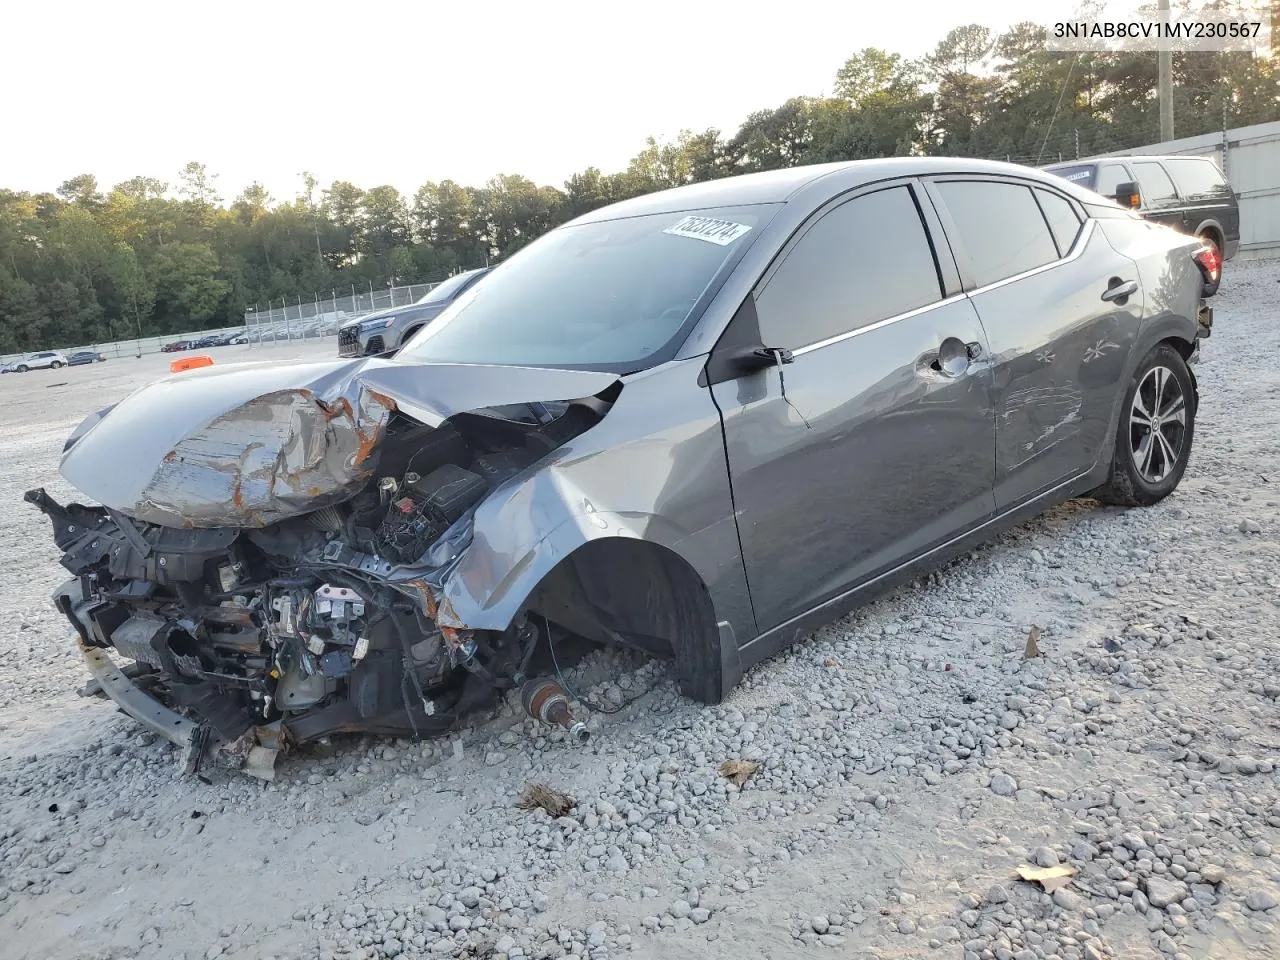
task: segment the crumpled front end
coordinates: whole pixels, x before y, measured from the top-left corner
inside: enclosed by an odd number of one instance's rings
[[[474,510],[492,492],[595,424],[609,411],[613,377],[557,371],[502,370],[483,382],[485,368],[435,369],[435,388],[422,388],[434,368],[335,364],[292,368],[308,375],[302,385],[280,386],[288,371],[255,369],[156,384],[82,424],[67,443],[63,475],[102,505],[59,504],[39,488],[25,498],[50,518],[69,579],[53,597],[77,633],[95,691],[107,695],[136,720],[184,747],[186,769],[195,771],[212,752],[270,778],[278,751],[345,731],[412,736],[447,730],[467,709],[504,689],[527,684],[543,624],[521,615],[504,630],[470,630],[439,619],[443,585],[472,541]],[[529,703],[561,722],[565,711],[545,707],[556,698],[541,687]],[[544,392],[602,388],[577,400],[548,400]],[[114,475],[100,472],[109,452],[121,468]]]

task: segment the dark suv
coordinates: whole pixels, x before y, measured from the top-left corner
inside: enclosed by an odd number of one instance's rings
[[[339,328],[338,335],[338,353],[339,357],[390,355],[404,345],[410,338],[486,275],[490,270],[486,267],[457,274],[437,284],[423,297],[414,303],[370,313]]]
[[[1238,197],[1214,161],[1208,158],[1185,156],[1134,156],[1045,166],[1045,170],[1133,208],[1145,218],[1199,237],[1216,248],[1224,260],[1233,258],[1239,246],[1240,228]]]

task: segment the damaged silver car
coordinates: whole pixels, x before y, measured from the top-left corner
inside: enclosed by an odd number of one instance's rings
[[[1190,365],[1209,330],[1220,264],[1197,243],[1052,176],[1002,163],[912,158],[789,169],[680,188],[606,207],[550,232],[506,261],[420,332],[395,358],[217,366],[170,376],[84,421],[66,442],[61,475],[99,506],[60,505],[39,489],[26,497],[47,515],[71,575],[54,599],[74,627],[98,688],[141,722],[185,747],[190,769],[215,747],[268,776],[276,751],[344,731],[411,735],[443,730],[498,691],[521,688],[529,713],[585,736],[544,656],[565,640],[624,645],[673,662],[678,689],[700,702],[719,702],[747,668],[882,588],[970,547],[1002,526],[1081,493],[1131,505],[1155,503],[1176,487],[1190,457],[1197,397]]]

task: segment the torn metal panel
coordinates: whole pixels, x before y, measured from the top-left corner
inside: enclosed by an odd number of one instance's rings
[[[369,360],[358,373],[359,380],[368,387],[387,394],[409,415],[432,427],[461,412],[485,413],[491,408],[513,405],[566,401],[598,395],[618,381],[618,375],[596,371],[511,366],[407,362],[394,360]]]
[[[281,519],[342,501],[369,479],[377,460],[373,456],[392,411],[387,400],[360,388],[353,403],[345,394],[327,403],[307,389],[280,391],[251,400],[176,444],[164,458],[128,512],[139,519],[168,525],[264,527]]]
[[[74,431],[62,457],[61,474],[76,488],[101,503],[138,520],[179,528],[260,527],[342,502],[361,488],[373,473],[388,420],[395,408],[433,428],[454,414],[472,410],[500,418],[499,407],[588,397],[616,383],[614,374],[534,368],[483,367],[357,360],[319,363],[237,364],[188,372],[142,388],[108,411],[92,415]]]
[[[136,519],[172,527],[198,528],[260,526],[341,499],[365,480],[373,466],[371,457],[391,412],[385,398],[364,389],[350,377],[359,362],[278,364],[249,363],[207,368],[163,379],[136,391],[104,414],[87,418],[64,450],[60,471],[70,484],[99,502]]]

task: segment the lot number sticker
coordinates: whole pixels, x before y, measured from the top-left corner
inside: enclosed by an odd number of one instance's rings
[[[697,239],[720,245],[728,245],[748,232],[752,228],[743,224],[706,217],[688,216],[662,231],[667,234]]]

